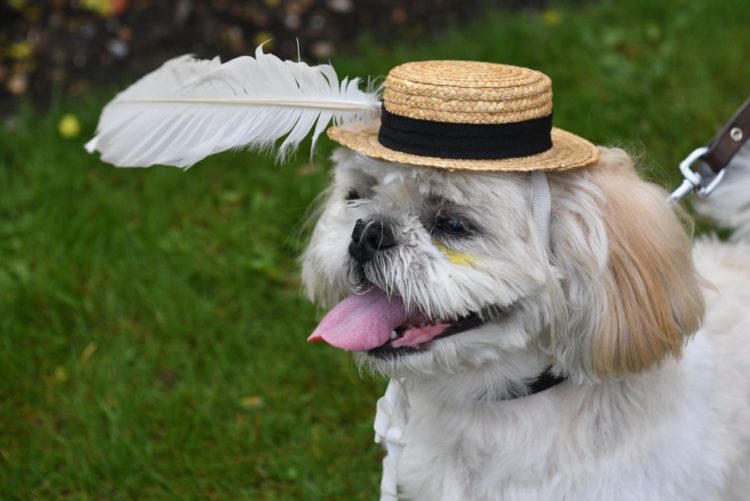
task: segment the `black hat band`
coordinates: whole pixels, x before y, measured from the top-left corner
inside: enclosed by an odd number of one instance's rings
[[[440,122],[411,118],[391,113],[382,106],[381,123],[377,139],[383,146],[396,151],[422,156],[452,159],[483,160],[495,160],[530,156],[549,150],[552,146],[551,132],[552,126],[552,113],[546,116],[518,122],[494,124],[475,124]]]

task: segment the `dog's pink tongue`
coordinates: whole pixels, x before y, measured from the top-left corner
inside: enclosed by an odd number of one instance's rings
[[[363,295],[353,295],[343,300],[327,313],[313,333],[309,336],[308,341],[323,340],[335,347],[348,351],[367,351],[382,345],[388,341],[393,330],[406,321],[407,315],[402,300],[394,296],[389,299],[383,291],[374,287]]]

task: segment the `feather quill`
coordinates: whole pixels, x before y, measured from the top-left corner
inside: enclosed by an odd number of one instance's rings
[[[380,101],[377,91],[362,91],[356,78],[339,80],[333,66],[325,64],[311,67],[302,62],[285,61],[264,52],[258,46],[254,57],[242,56],[222,64],[217,57],[212,60],[196,60],[191,55],[172,59],[119,94],[103,109],[95,137],[84,146],[89,153],[100,151],[102,160],[120,167],[144,167],[161,164],[187,168],[209,155],[232,149],[274,149],[279,139],[284,138],[277,151],[277,159],[281,160],[312,132],[312,145],[331,122],[339,124],[376,117],[379,112]]]

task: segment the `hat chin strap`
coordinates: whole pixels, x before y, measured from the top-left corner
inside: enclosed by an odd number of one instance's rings
[[[531,195],[532,213],[535,221],[540,242],[546,251],[549,251],[550,245],[551,194],[548,181],[544,171],[530,171],[531,187]]]
[[[380,501],[398,501],[398,486],[397,479],[398,465],[405,443],[402,436],[408,420],[408,402],[401,380],[391,378],[385,393],[377,402],[377,410],[374,424],[375,436],[375,442],[381,444],[386,451],[386,455],[383,459],[383,471],[380,488]]]

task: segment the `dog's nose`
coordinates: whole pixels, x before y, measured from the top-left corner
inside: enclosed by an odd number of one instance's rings
[[[379,251],[390,248],[396,245],[394,234],[390,225],[383,221],[366,221],[359,219],[356,223],[353,230],[348,250],[350,255],[358,261],[363,263],[371,260],[375,255]]]

